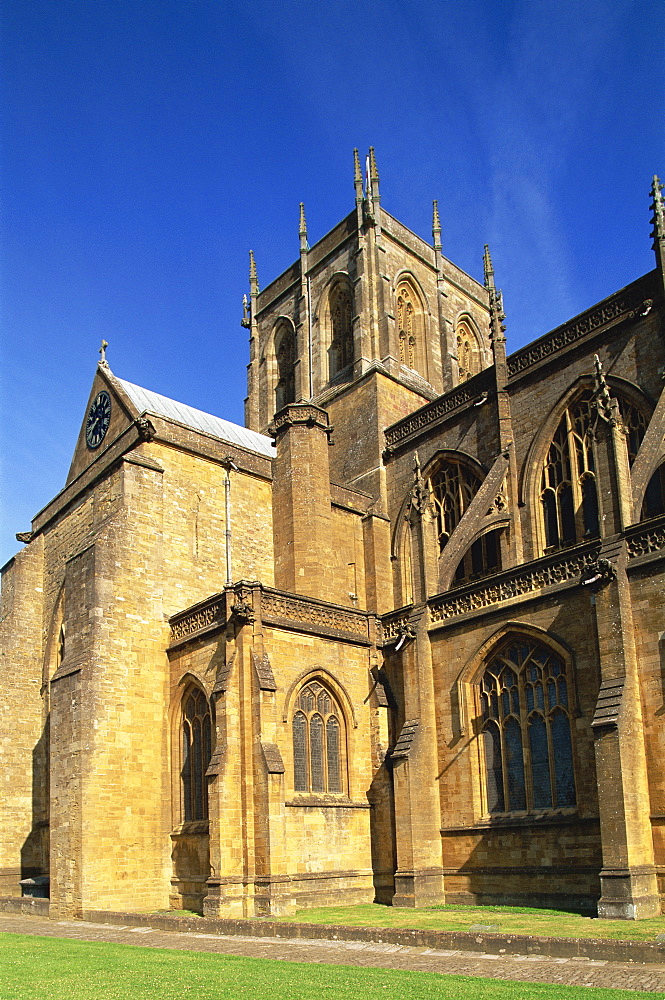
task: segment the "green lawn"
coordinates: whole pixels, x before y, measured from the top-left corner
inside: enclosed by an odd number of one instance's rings
[[[306,923],[401,928],[468,931],[477,924],[490,925],[502,932],[558,937],[601,938],[647,941],[655,941],[657,934],[665,934],[665,916],[636,921],[599,919],[554,910],[511,907],[495,907],[449,906],[418,909],[395,908],[376,904],[353,906],[316,908],[299,911],[294,917],[282,919]]]
[[[483,1000],[570,1000],[582,996],[595,1000],[634,1000],[637,994],[632,991],[546,985],[369,968],[259,960],[205,953],[189,952],[13,934],[0,934],[0,997],[4,1000],[158,1000],[244,1000],[324,1000],[328,997],[340,1000],[421,1000],[475,1000],[482,996]]]

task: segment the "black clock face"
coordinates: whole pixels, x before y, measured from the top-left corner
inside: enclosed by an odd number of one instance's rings
[[[86,443],[90,449],[96,449],[104,439],[110,422],[111,410],[111,399],[107,391],[100,391],[91,404],[86,421]]]

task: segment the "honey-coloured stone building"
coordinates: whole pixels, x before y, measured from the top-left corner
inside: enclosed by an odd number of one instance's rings
[[[286,915],[309,905],[374,901],[400,906],[471,902],[557,906],[630,919],[658,914],[665,889],[665,391],[665,208],[658,178],[652,186],[654,269],[574,319],[507,357],[503,307],[486,247],[482,285],[444,257],[436,202],[430,245],[383,209],[372,150],[365,178],[355,153],[355,208],[311,248],[301,205],[299,260],[260,291],[253,255],[243,320],[250,342],[245,428],[130,383],[112,373],[102,351],[65,486],[18,537],[24,548],[4,567],[2,593],[0,895],[19,895],[25,879],[48,875],[51,913],[66,916],[109,910],[195,909],[209,916]]]

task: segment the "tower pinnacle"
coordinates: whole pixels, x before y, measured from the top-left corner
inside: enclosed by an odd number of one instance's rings
[[[374,147],[370,146],[369,150],[370,166],[370,180],[379,182],[379,176],[376,161]]]

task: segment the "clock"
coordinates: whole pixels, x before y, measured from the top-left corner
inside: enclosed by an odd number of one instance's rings
[[[111,398],[105,390],[99,392],[90,405],[86,421],[85,434],[87,446],[92,450],[98,448],[105,436],[109,426],[111,414]]]

